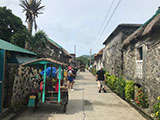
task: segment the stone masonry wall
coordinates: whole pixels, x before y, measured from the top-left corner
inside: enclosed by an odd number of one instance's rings
[[[6,96],[4,102],[5,106],[11,108],[15,111],[19,110],[21,107],[27,104],[28,96],[31,91],[33,85],[33,81],[32,78],[37,74],[37,70],[33,70],[35,69],[29,67],[25,67],[25,68],[21,66],[13,64],[8,64],[6,69],[5,82],[5,90],[4,95]]]
[[[97,57],[99,58],[96,58],[95,62],[96,60],[96,65],[95,63],[96,66],[96,70],[98,71],[102,66],[103,68],[102,57]]]
[[[135,56],[134,50],[131,48],[126,49],[128,50],[123,51],[123,74],[125,78],[125,79],[129,80],[133,79],[135,75],[135,70],[136,68],[135,64],[136,66],[135,59],[136,59]]]
[[[121,51],[121,47],[120,47],[121,45],[122,33],[119,33],[116,37],[112,39],[113,40],[109,42],[106,46],[103,52],[103,59],[104,69],[111,74],[113,74],[117,76],[119,76],[121,73],[121,61],[122,63],[121,56],[122,56]]]
[[[58,48],[53,45],[48,41],[46,41],[46,47],[39,47],[37,50],[33,51],[37,53],[39,58],[51,58],[58,61],[63,62],[67,64],[69,63],[69,57],[64,53],[62,49]]]
[[[145,82],[145,86],[146,90],[148,93],[149,99],[150,97],[150,106],[153,106],[153,104],[157,98],[159,95],[160,97],[160,38],[158,33],[158,35],[157,37],[155,33],[154,35],[151,36],[152,40],[148,40],[150,41],[143,43],[146,45],[145,54],[146,52],[145,57],[145,61],[144,65],[145,64],[144,68],[145,72],[144,71]]]
[[[123,74],[122,71],[123,73],[123,58],[122,45],[123,41],[139,27],[139,25],[134,25],[122,24],[120,25],[119,25],[113,33],[112,38],[109,38],[109,40],[105,45],[105,47],[103,51],[103,63],[105,70],[111,74],[116,75],[117,77]]]
[[[124,60],[124,70],[123,72],[126,79],[132,80],[139,84],[141,84],[148,96],[150,108],[151,111],[153,106],[153,105],[157,97],[160,96],[160,61],[160,40],[159,33],[155,33],[154,31],[154,34],[151,34],[143,38],[138,42],[134,44],[132,44],[123,52]],[[141,46],[143,47],[143,78],[141,79],[139,79],[135,77],[136,67],[136,49]],[[132,49],[129,48],[132,46]]]

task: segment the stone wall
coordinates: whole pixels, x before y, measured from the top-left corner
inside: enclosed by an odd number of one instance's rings
[[[123,60],[124,65],[123,74],[124,72],[124,77],[129,80],[132,80],[139,84],[144,88],[146,93],[147,93],[149,100],[150,109],[152,109],[154,103],[156,99],[160,94],[160,61],[160,40],[159,33],[154,32],[154,35],[153,33],[146,36],[142,38],[139,38],[139,42],[130,44],[127,48],[123,50],[124,62]],[[137,48],[138,48],[141,47],[143,48],[143,60],[142,77],[141,79],[137,78],[136,74],[135,74],[137,69],[136,68],[137,52]]]
[[[122,33],[120,33],[111,40],[113,41],[111,41],[106,45],[104,50],[103,53],[103,57],[104,69],[111,74],[113,74],[117,76],[121,74],[121,60],[122,62],[121,58],[122,54],[121,53],[121,45]]]
[[[97,72],[102,66],[103,68],[102,56],[97,57],[94,61],[96,62],[94,64],[96,67]]]
[[[159,96],[160,96],[160,44],[156,44],[158,45],[148,47],[146,56],[145,71],[145,75],[144,73],[145,79],[145,87],[149,94],[148,93],[150,100],[150,105],[152,106],[153,103],[155,99]],[[160,43],[160,38],[159,41]]]
[[[136,65],[135,67],[136,64],[135,61],[136,63],[135,58],[136,60],[135,55],[134,49],[129,47],[127,50],[123,50],[123,74],[125,78],[125,79],[130,80],[132,80],[134,78],[135,74]]]
[[[105,43],[105,47],[103,51],[103,63],[105,70],[111,74],[113,74],[117,76],[118,76],[122,75],[123,67],[123,58],[122,45],[123,41],[139,27],[139,25],[134,25],[122,24],[118,26],[108,38]]]
[[[7,64],[6,67],[6,71],[4,83],[4,106],[10,108],[11,108],[15,111],[20,109],[23,106],[27,104],[28,96],[31,91],[33,84],[33,76],[34,78],[37,73],[37,70],[32,69],[34,68],[27,67],[23,68],[25,67],[20,66],[17,64]]]
[[[69,61],[70,57],[66,55],[62,49],[63,48],[58,48],[50,42],[48,41],[46,41],[45,46],[47,47],[40,47],[37,49],[33,51],[37,53],[39,58],[51,58],[58,61],[63,62],[67,64],[69,64]]]

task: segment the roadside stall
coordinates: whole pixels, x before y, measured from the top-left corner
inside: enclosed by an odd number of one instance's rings
[[[63,110],[64,114],[66,112],[66,108],[68,103],[68,90],[67,86],[63,84],[64,82],[64,70],[67,66],[67,64],[60,62],[54,60],[50,58],[42,58],[38,59],[22,64],[22,66],[29,66],[35,68],[43,68],[44,70],[39,73],[42,75],[43,80],[40,84],[40,88],[36,95],[35,92],[29,96],[28,107],[32,107],[35,112],[37,105],[38,101],[40,101],[43,103],[49,103],[60,104],[63,106]],[[55,68],[57,69],[55,74]],[[56,81],[56,84],[54,84],[54,81]]]

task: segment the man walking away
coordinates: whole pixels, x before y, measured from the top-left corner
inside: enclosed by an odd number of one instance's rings
[[[99,91],[97,92],[101,93],[101,90],[103,90],[105,94],[106,92],[105,88],[104,90],[105,82],[105,77],[106,79],[105,74],[105,72],[101,66],[101,69],[97,71],[96,75],[96,79],[98,82],[98,87]]]

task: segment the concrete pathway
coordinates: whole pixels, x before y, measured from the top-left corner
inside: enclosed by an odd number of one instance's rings
[[[40,106],[36,112],[37,113],[33,113],[28,109],[21,114],[21,115],[16,118],[16,120],[145,120],[137,111],[119,97],[113,93],[108,91],[107,93],[98,93],[97,85],[95,77],[90,73],[87,70],[86,72],[82,72],[78,74],[74,88],[75,89],[73,92],[69,90],[69,102],[67,107],[67,111],[64,115],[62,112],[62,108],[60,105],[44,104]]]

